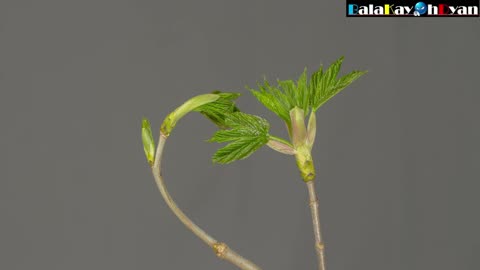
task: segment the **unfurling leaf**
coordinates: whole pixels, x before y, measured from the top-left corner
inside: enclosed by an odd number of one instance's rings
[[[225,125],[231,129],[220,130],[215,133],[209,141],[222,143],[225,142],[231,142],[216,152],[213,157],[213,162],[225,164],[246,158],[262,146],[268,142],[269,138],[268,132],[269,130],[269,125],[266,120],[257,116],[247,114],[240,112],[236,112],[225,115]]]
[[[148,162],[151,166],[153,165],[155,157],[155,143],[153,139],[150,123],[147,118],[143,118],[142,121],[142,138],[144,149],[145,154]]]
[[[239,111],[234,102],[240,95],[239,93],[229,93],[217,91],[212,92],[220,97],[218,99],[210,103],[208,103],[196,108],[195,111],[199,112],[205,116],[218,126],[219,128],[224,129],[229,128],[225,123],[225,116],[228,114]]]

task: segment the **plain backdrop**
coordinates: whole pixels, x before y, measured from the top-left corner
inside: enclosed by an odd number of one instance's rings
[[[370,72],[318,110],[317,139],[313,154],[318,174],[317,185],[327,256],[327,270],[394,269],[480,270],[479,162],[480,150],[479,102],[480,22],[478,18],[345,18],[345,1],[224,1],[72,0],[16,1],[0,0],[0,270],[161,269],[236,269],[232,265],[217,259],[211,250],[182,226],[166,206],[155,185],[144,156],[140,134],[141,116],[149,117],[156,133],[165,115],[191,96],[217,90],[242,92],[238,105],[243,111],[261,115],[270,121],[272,134],[287,137],[283,123],[254,99],[244,86],[253,86],[266,75],[270,80],[296,78],[306,67],[310,72],[345,55],[343,73],[360,68]],[[210,158],[219,146],[205,142],[216,128],[199,115],[193,114],[182,119],[167,144],[163,173],[173,196],[191,218],[218,239],[225,242],[264,269],[315,269],[316,262],[306,188],[299,178],[294,159],[263,147],[249,159],[226,166],[213,165]]]

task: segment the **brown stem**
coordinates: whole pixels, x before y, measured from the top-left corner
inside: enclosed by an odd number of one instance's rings
[[[217,241],[199,227],[191,220],[187,217],[183,211],[179,208],[170,195],[167,189],[161,173],[161,165],[163,150],[167,136],[161,134],[158,144],[154,163],[152,167],[152,171],[157,185],[163,198],[169,207],[173,212],[185,226],[209,246],[213,249],[216,255],[220,258],[230,262],[243,270],[260,270],[260,268],[250,261],[244,258],[231,249],[225,244]]]
[[[312,218],[313,228],[315,240],[315,248],[318,259],[318,264],[319,262],[318,269],[321,270],[325,270],[325,258],[324,245],[321,234],[319,214],[319,204],[318,199],[316,193],[314,181],[306,182],[308,190],[309,198],[309,204],[311,212]]]

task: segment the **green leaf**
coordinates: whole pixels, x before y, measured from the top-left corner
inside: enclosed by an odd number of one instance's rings
[[[342,57],[336,61],[324,72],[322,67],[316,72],[312,74],[309,87],[310,87],[310,102],[311,108],[314,112],[322,105],[361,76],[367,72],[363,71],[354,71],[338,79],[337,78],[344,58]]]
[[[243,159],[249,156],[259,148],[267,143],[269,139],[268,130],[269,132],[269,124],[265,119],[252,115],[240,112],[235,112],[230,114],[225,115],[225,123],[230,129],[217,131],[209,141],[222,143],[226,142],[230,142],[230,143],[216,152],[213,157],[213,162],[224,164],[230,163],[234,161]]]
[[[220,149],[214,154],[213,159],[214,163],[227,164],[237,160],[245,159],[262,146],[267,143],[261,140],[252,138],[246,138],[240,139],[235,141]]]
[[[309,102],[310,96],[307,80],[307,69],[305,68],[303,73],[302,73],[297,81],[297,86],[296,84],[298,95],[296,105],[298,107],[302,109],[307,113],[309,109]]]
[[[345,88],[363,75],[367,73],[367,71],[354,71],[344,76],[337,81],[336,85],[332,91],[336,93],[337,93]]]
[[[286,122],[289,123],[289,116],[290,104],[291,102],[288,96],[283,93],[278,88],[271,86],[267,80],[264,80],[263,84],[257,84],[258,90],[253,89],[249,88],[251,92],[257,99],[260,102],[268,109],[276,114]]]
[[[229,128],[225,123],[225,116],[228,114],[239,111],[234,102],[240,95],[239,93],[226,93],[218,91],[214,91],[213,94],[219,95],[219,98],[215,101],[201,106],[195,109],[195,111],[199,112],[205,116],[218,126],[219,128],[224,129]]]
[[[142,140],[144,148],[144,150],[148,163],[152,166],[154,162],[155,156],[155,143],[152,134],[150,123],[148,119],[143,117],[142,122]]]

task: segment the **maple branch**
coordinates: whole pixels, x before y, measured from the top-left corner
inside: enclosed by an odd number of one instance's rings
[[[318,269],[321,270],[325,270],[325,259],[324,244],[322,238],[320,226],[319,213],[319,204],[315,188],[314,181],[308,181],[306,183],[308,191],[309,197],[309,204],[311,212],[315,242],[315,248],[318,259],[318,264],[319,262]]]
[[[167,136],[161,133],[158,144],[152,169],[153,176],[161,194],[167,204],[172,211],[187,228],[213,249],[216,255],[220,258],[230,262],[231,263],[244,270],[262,270],[252,262],[244,258],[230,248],[224,243],[219,242],[199,227],[190,219],[186,215],[178,206],[174,201],[168,191],[161,173],[161,164],[163,151],[167,137]]]

